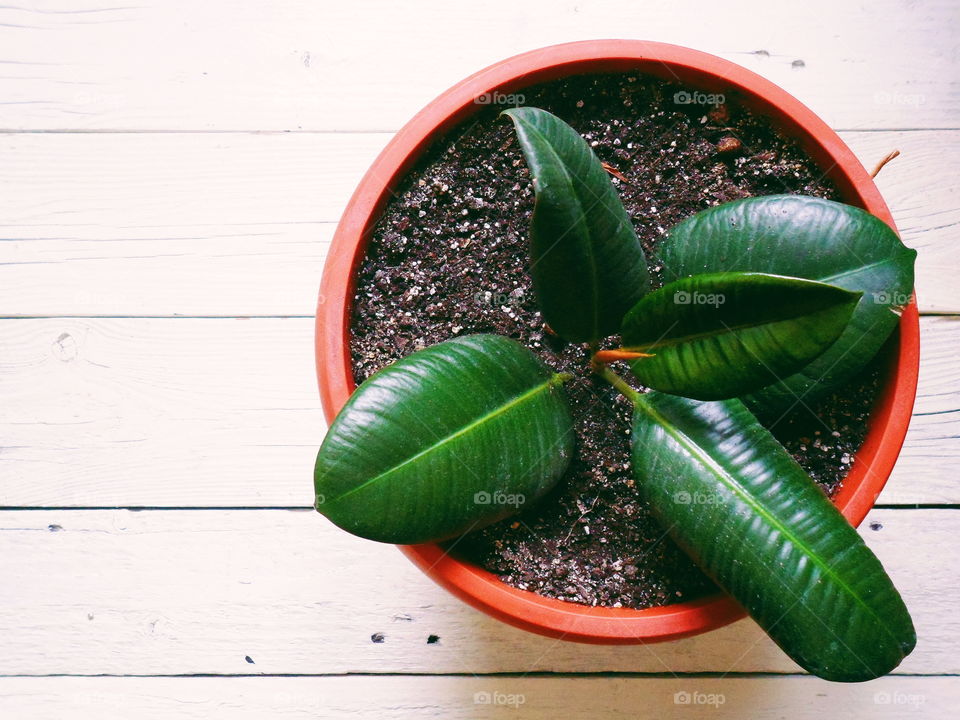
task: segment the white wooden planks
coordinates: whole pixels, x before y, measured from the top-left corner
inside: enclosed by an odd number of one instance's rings
[[[310,318],[216,319],[104,319],[58,318],[0,320],[0,439],[0,506],[143,506],[308,506],[312,504],[312,465],[325,428],[316,387],[313,359],[313,322]],[[946,503],[960,500],[954,472],[960,451],[955,439],[960,432],[960,374],[955,356],[960,337],[960,319],[953,317],[923,317],[921,378],[915,416],[901,457],[880,503]]]
[[[908,718],[940,720],[950,716],[960,697],[960,680],[954,677],[889,677],[861,685],[830,684],[815,678],[797,676],[737,678],[679,677],[674,678],[528,677],[438,677],[380,676],[374,677],[213,678],[0,678],[0,715],[41,720],[94,716],[101,720],[150,719],[176,717],[185,720],[259,720],[263,718],[404,720],[411,717],[441,720],[483,720],[518,716],[535,720],[655,717],[664,720],[729,717],[757,720],[819,720],[825,717],[865,717],[894,720]]]
[[[335,224],[357,182],[391,135],[387,134],[5,134],[0,141],[0,315],[313,315],[323,261]],[[960,246],[955,240],[960,214],[956,183],[950,181],[960,163],[960,131],[846,132],[841,134],[868,168],[895,147],[903,153],[880,173],[878,183],[900,226],[905,243],[918,249],[917,294],[924,312],[960,311],[953,275],[960,262]]]
[[[919,249],[918,292],[924,312],[960,312],[955,291],[958,145],[958,6],[949,0],[881,0],[864,7],[821,0],[790,7],[740,0],[726,4],[587,2],[392,3],[387,1],[241,3],[153,0],[130,8],[54,0],[0,8],[0,129],[27,132],[0,135],[0,316],[82,316],[0,321],[0,506],[308,505],[313,454],[325,426],[315,397],[310,320],[326,246],[348,195],[390,134],[440,91],[492,61],[546,44],[595,37],[644,37],[693,46],[743,64],[790,91],[837,128],[868,168],[895,146],[903,152],[877,179],[908,244]],[[748,621],[700,638],[648,648],[594,648],[537,638],[482,617],[435,587],[392,549],[351,538],[308,511],[61,511],[0,511],[0,674],[309,673],[316,677],[0,677],[0,717],[365,717],[380,718],[587,717],[947,717],[960,699],[957,677],[894,676],[852,687],[794,675],[743,678],[683,676],[682,672],[795,672],[795,666]],[[958,548],[955,510],[874,510],[861,530],[901,586],[917,622],[921,642],[901,673],[957,673],[956,573],[945,571]],[[883,503],[957,503],[957,317],[923,319],[923,368],[916,417]],[[473,673],[530,671],[662,673],[662,677],[473,677]],[[473,704],[476,692],[523,697],[523,706]],[[723,705],[675,703],[677,692],[723,695]],[[122,316],[218,316],[226,319],[129,319]],[[298,319],[233,320],[237,316],[281,316]]]
[[[433,584],[393,547],[358,539],[339,530],[311,510],[191,511],[0,511],[0,625],[3,629],[0,675],[86,674],[234,674],[425,673],[636,672],[666,674],[692,672],[799,672],[798,668],[749,620],[684,641],[632,647],[587,646],[535,636],[481,615]],[[884,564],[909,606],[920,638],[916,649],[896,672],[910,674],[959,673],[960,664],[955,651],[960,635],[955,606],[960,577],[944,570],[944,559],[960,552],[960,512],[953,510],[887,510],[873,510],[859,531]],[[383,633],[383,642],[372,642],[373,633]]]
[[[141,504],[136,497],[161,505],[311,505],[313,456],[325,429],[313,374],[312,320],[231,320],[89,320],[9,320],[1,322],[6,350],[0,374],[5,420],[1,458],[3,505],[66,505]]]
[[[948,79],[955,76],[958,40],[948,27],[957,23],[957,6],[949,0],[902,3],[890,0],[861,5],[820,0],[791,5],[736,2],[706,6],[694,1],[641,3],[528,0],[521,8],[506,0],[452,6],[442,0],[422,0],[415,5],[379,0],[259,3],[164,1],[117,7],[85,1],[54,0],[35,7],[6,7],[0,10],[0,129],[268,130],[395,130],[435,95],[480,68],[517,53],[560,42],[607,37],[629,37],[675,43],[718,54],[766,76],[808,104],[836,128],[957,128],[960,92]]]

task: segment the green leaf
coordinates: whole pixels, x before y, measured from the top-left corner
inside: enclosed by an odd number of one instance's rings
[[[779,195],[734,201],[702,212],[676,225],[659,249],[665,280],[706,272],[737,271],[763,272],[821,281],[864,293],[846,329],[835,344],[800,371],[744,399],[757,412],[782,412],[800,401],[807,403],[850,378],[874,356],[895,327],[913,289],[915,251],[904,246],[892,229],[881,220],[858,208],[814,197]]]
[[[711,578],[736,599],[787,654],[808,671],[831,681],[867,681],[891,671],[915,646],[915,633],[908,610],[879,562],[846,520],[785,450],[738,399],[707,403],[651,392],[637,399],[632,436],[633,465],[639,488],[665,528]]]
[[[654,354],[653,357],[631,361],[632,371],[642,383],[657,390],[703,400],[730,398],[761,388],[799,370],[831,346],[845,329],[860,295],[820,282],[759,273],[714,273],[682,278],[644,297],[624,318],[621,334],[624,349]]]
[[[531,272],[535,290],[544,318],[560,336],[574,342],[592,342],[617,332],[622,316],[651,288],[646,259],[632,224],[608,175],[591,149],[576,131],[554,115],[536,108],[523,107],[503,111],[513,122],[533,180],[536,200],[531,227]]]
[[[565,471],[573,452],[574,436],[571,417],[560,386],[569,376],[553,374],[532,352],[510,339],[493,335],[474,335],[450,340],[417,352],[376,373],[355,391],[330,427],[317,456],[315,473],[316,509],[345,530],[368,539],[401,544],[435,541],[457,535],[507,516],[547,492]]]

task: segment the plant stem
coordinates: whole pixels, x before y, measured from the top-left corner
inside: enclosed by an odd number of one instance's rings
[[[598,367],[594,367],[594,372],[609,383],[635,405],[641,398],[640,393],[630,386],[618,375],[608,367],[602,365]]]

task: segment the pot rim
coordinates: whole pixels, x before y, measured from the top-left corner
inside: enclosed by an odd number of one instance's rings
[[[755,112],[769,116],[781,132],[796,139],[840,191],[844,202],[862,207],[896,229],[893,218],[871,177],[840,137],[813,112],[778,86],[745,68],[718,57],[676,45],[647,41],[610,39],[567,43],[534,50],[500,61],[464,79],[428,104],[396,134],[367,171],[348,203],[336,231],[325,264],[316,313],[315,344],[317,378],[326,419],[330,423],[355,388],[350,362],[349,339],[350,308],[355,286],[355,274],[373,228],[393,189],[433,140],[483,106],[475,100],[496,91],[507,94],[544,81],[581,73],[632,71],[690,84],[691,89],[724,90]],[[491,573],[454,558],[436,544],[399,547],[429,577],[477,609],[517,627],[548,636],[589,643],[632,644],[675,639],[718,628],[746,615],[731,597],[717,595],[646,610],[594,607],[553,599],[507,585]],[[858,526],[876,501],[897,459],[909,424],[916,392],[919,363],[919,322],[915,295],[902,314],[894,343],[888,380],[870,417],[867,436],[833,501],[852,525]]]

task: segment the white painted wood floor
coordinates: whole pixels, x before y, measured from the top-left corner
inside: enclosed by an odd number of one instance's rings
[[[960,703],[959,573],[960,323],[957,169],[960,164],[960,6],[953,0],[776,3],[608,2],[541,0],[489,2],[199,2],[150,0],[125,7],[53,0],[0,9],[0,718],[473,718],[477,717],[946,718]],[[836,128],[868,167],[895,147],[903,152],[877,179],[908,244],[920,251],[917,285],[922,312],[923,356],[917,409],[899,466],[861,531],[902,589],[918,626],[918,648],[894,675],[863,685],[833,685],[802,674],[749,620],[691,640],[645,647],[591,647],[544,639],[499,624],[457,602],[415,570],[395,549],[351,538],[311,512],[311,462],[324,430],[313,372],[311,317],[327,243],[348,196],[375,154],[406,119],[447,86],[497,59],[554,42],[620,36],[675,42],[721,55],[766,76],[797,96]],[[475,693],[487,693],[500,704],[475,704]]]

